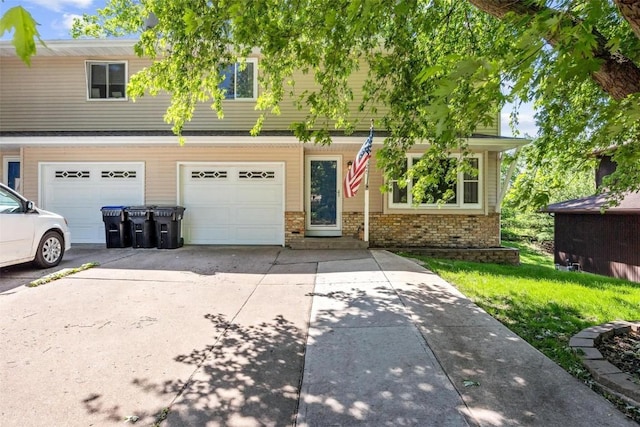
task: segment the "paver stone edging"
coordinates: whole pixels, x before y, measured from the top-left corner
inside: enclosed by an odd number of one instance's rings
[[[623,372],[605,359],[596,346],[603,339],[616,335],[623,335],[631,331],[640,332],[640,323],[634,323],[622,321],[616,321],[584,329],[570,339],[569,345],[582,359],[583,365],[592,375],[596,383],[606,391],[610,392],[635,406],[640,407],[640,387],[629,374]]]

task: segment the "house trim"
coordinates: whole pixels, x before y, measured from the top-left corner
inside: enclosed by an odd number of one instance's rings
[[[55,135],[33,135],[29,136],[15,135],[0,135],[0,146],[45,145],[101,145],[105,144],[140,145],[173,145],[178,144],[178,136],[165,134],[161,135],[128,133],[123,132],[123,135],[104,135],[104,133],[90,133],[78,135],[71,134]],[[273,144],[302,144],[299,140],[289,132],[285,134],[251,136],[248,131],[237,133],[228,133],[205,135],[190,135],[185,131],[186,144],[228,144],[232,145],[245,144],[258,144],[262,145]],[[513,138],[487,138],[471,138],[468,142],[469,148],[476,152],[483,151],[504,151],[527,144],[528,140]],[[363,136],[336,136],[332,138],[332,145],[356,144],[359,148],[363,141]],[[428,149],[428,143],[415,144],[415,149]],[[383,139],[374,140],[374,146],[383,146]]]

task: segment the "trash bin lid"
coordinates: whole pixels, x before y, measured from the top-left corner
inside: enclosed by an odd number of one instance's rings
[[[102,206],[101,210],[103,217],[114,217],[121,216],[125,211],[125,206]]]
[[[148,219],[150,219],[150,218],[152,214],[152,210],[153,206],[149,206],[143,205],[141,206],[130,206],[126,208],[126,210],[130,217],[144,217]]]
[[[137,206],[129,206],[125,208],[128,210],[150,210],[154,208],[154,206],[150,205],[141,205]]]
[[[181,206],[156,206],[153,210],[154,217],[171,217],[175,220],[181,220],[184,212],[185,208]]]

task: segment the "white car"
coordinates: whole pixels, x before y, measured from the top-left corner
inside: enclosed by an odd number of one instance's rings
[[[33,262],[41,268],[53,267],[59,264],[63,257],[66,250],[70,249],[70,233],[66,219],[60,215],[37,208],[32,201],[28,200],[4,184],[0,183],[0,267],[27,262]]]

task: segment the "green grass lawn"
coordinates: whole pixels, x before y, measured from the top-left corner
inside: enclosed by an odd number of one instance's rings
[[[586,273],[559,271],[555,270],[552,256],[535,251],[524,244],[505,244],[520,249],[521,266],[514,266],[434,259],[410,255],[424,261],[430,269],[457,287],[467,296],[506,326],[578,378],[588,381],[590,377],[578,357],[567,346],[572,335],[587,327],[615,320],[640,321],[640,284]]]

